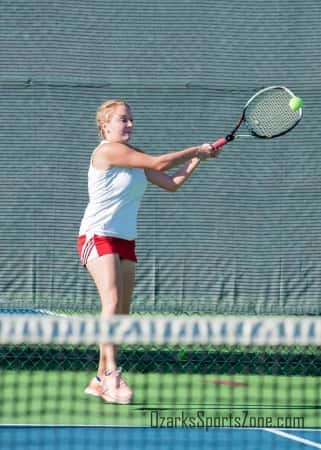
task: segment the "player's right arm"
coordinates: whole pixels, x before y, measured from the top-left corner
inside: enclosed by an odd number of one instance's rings
[[[160,171],[164,171],[186,162],[192,158],[197,157],[202,160],[210,157],[214,157],[217,153],[217,150],[213,149],[209,144],[204,144],[200,146],[191,147],[183,150],[157,156],[152,156],[136,150],[129,145],[118,143],[107,143],[102,145],[101,145],[94,155],[94,164],[97,169],[103,170],[115,166],[131,167],[147,169],[152,169]]]

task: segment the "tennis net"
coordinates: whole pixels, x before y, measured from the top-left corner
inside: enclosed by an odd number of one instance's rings
[[[126,316],[116,316],[105,322],[94,316],[0,315],[0,448],[5,450],[64,449],[96,449],[106,446],[117,449],[163,449],[216,448],[271,448],[276,437],[267,431],[273,429],[294,429],[321,428],[321,317],[274,317]],[[113,342],[119,346],[119,361],[123,369],[124,377],[133,390],[135,397],[130,405],[118,405],[104,402],[100,397],[85,396],[84,389],[94,375],[98,362],[97,343]]]

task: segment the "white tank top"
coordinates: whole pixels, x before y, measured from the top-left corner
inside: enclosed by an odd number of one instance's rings
[[[128,240],[132,240],[136,239],[137,217],[139,206],[147,185],[144,169],[122,167],[116,166],[106,170],[99,170],[93,167],[92,158],[91,159],[88,174],[88,184],[89,202],[87,206],[80,226],[79,235],[93,235],[93,234],[116,237]],[[108,141],[103,141],[100,143],[105,143]]]

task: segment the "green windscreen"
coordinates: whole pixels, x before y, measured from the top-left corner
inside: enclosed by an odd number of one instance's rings
[[[74,312],[99,311],[99,300],[92,280],[77,258],[76,243],[80,221],[87,203],[87,173],[90,155],[98,142],[94,115],[101,102],[113,98],[123,98],[131,105],[135,122],[134,145],[155,156],[217,139],[231,131],[247,99],[264,86],[286,85],[304,100],[304,118],[290,134],[274,140],[241,138],[226,147],[219,158],[202,163],[186,184],[175,193],[162,191],[154,186],[148,186],[139,215],[137,247],[139,261],[133,303],[134,312],[194,312],[248,314],[321,314],[321,165],[319,113],[321,108],[320,89],[320,4],[315,1],[209,1],[193,2],[186,0],[154,2],[145,0],[122,1],[4,1],[0,5],[0,128],[1,132],[0,147],[0,309],[24,308]]]

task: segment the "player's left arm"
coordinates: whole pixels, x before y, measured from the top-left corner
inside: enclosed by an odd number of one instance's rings
[[[148,181],[157,186],[168,191],[174,192],[180,188],[192,174],[197,167],[200,163],[200,158],[193,158],[187,162],[185,165],[172,175],[169,175],[161,171],[153,169],[145,169],[145,173]]]

